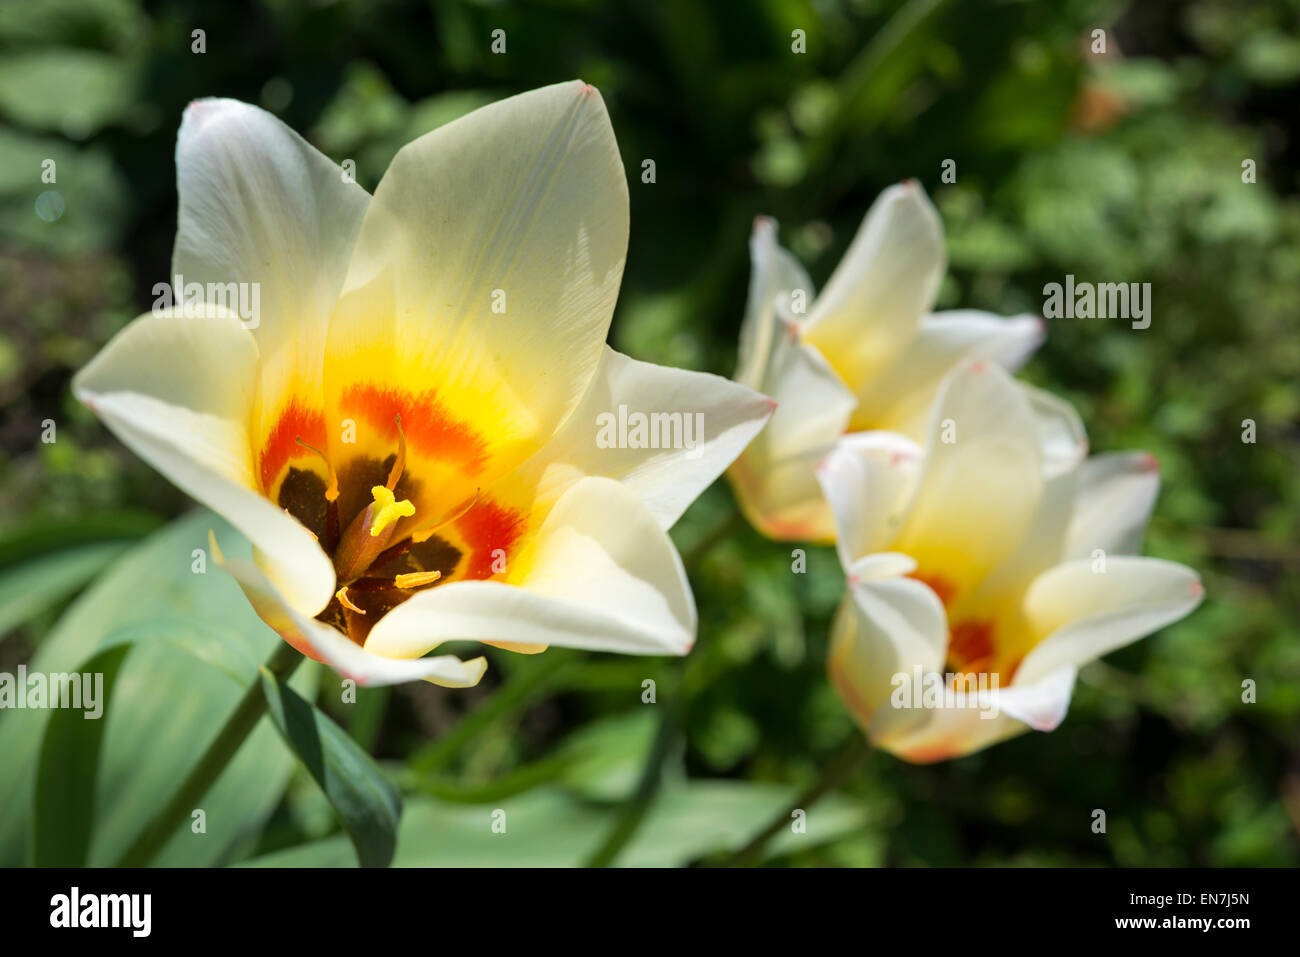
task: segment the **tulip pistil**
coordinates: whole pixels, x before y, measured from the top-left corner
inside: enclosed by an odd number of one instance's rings
[[[382,531],[402,517],[412,517],[415,512],[414,504],[405,499],[398,501],[389,486],[374,486],[371,490],[374,502],[369,511],[373,512],[370,525],[369,534],[373,537],[379,536]]]

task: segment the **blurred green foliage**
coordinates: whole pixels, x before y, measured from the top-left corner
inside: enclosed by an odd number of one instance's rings
[[[1294,865],[1300,862],[1300,379],[1299,2],[1211,0],[1183,3],[826,0],[489,2],[485,0],[227,3],[50,0],[0,6],[0,617],[0,670],[30,660],[73,669],[100,647],[103,616],[165,611],[242,675],[274,641],[219,575],[136,581],[144,550],[173,547],[180,572],[212,519],[200,515],[137,547],[129,543],[187,507],[184,497],[113,441],[68,395],[68,378],[167,278],[175,218],[174,136],[185,103],[203,95],[236,96],[274,111],[372,188],[402,143],[499,96],[578,76],[602,88],[628,170],[633,234],[612,344],[641,359],[730,374],[748,274],[747,238],[754,214],[772,214],[814,278],[824,283],[876,192],[900,178],[920,178],[943,213],[952,264],[941,305],[1039,312],[1043,285],[1072,272],[1078,280],[1151,282],[1155,313],[1145,332],[1113,320],[1057,320],[1025,375],[1077,404],[1096,450],[1145,448],[1161,460],[1164,485],[1147,550],[1202,570],[1209,598],[1194,616],[1086,671],[1065,724],[938,767],[911,767],[878,752],[842,792],[809,814],[809,840],[774,844],[774,860],[795,864],[955,864]],[[296,681],[377,757],[407,796],[399,863],[577,863],[593,853],[659,742],[666,761],[656,801],[620,861],[670,865],[712,859],[757,829],[827,762],[853,725],[824,678],[827,626],[844,584],[832,552],[809,548],[807,573],[791,574],[791,550],[735,524],[729,491],[716,485],[676,528],[700,605],[700,643],[685,662],[549,653],[535,659],[497,654],[481,688],[364,690],[355,705],[338,705],[338,676],[307,670]],[[130,811],[181,771],[238,687],[166,645],[142,639],[117,684],[126,701],[109,725],[91,861],[108,861],[131,835]],[[348,846],[320,793],[264,724],[211,798],[225,823],[201,849],[173,841],[164,859],[175,862],[351,863]],[[0,713],[6,815],[0,815],[0,860],[22,861],[40,716]],[[490,845],[487,814],[507,807],[518,840]],[[105,566],[110,571],[54,626],[70,597]],[[655,718],[640,701],[645,678],[660,686]],[[1092,809],[1107,810],[1108,834],[1091,833]],[[506,30],[507,54],[489,52],[493,29]],[[806,30],[807,53],[792,53],[792,30]],[[1258,682],[1257,703],[1242,704],[1245,678]],[[1092,30],[1106,30],[1106,54],[1092,53]],[[206,53],[190,52],[193,29],[206,31]],[[943,160],[956,161],[956,183],[940,182]],[[57,183],[41,183],[45,159],[56,161]],[[57,423],[57,443],[40,442],[45,420]],[[1256,422],[1257,442],[1242,443],[1243,420]],[[641,181],[645,158],[656,161],[656,182]]]

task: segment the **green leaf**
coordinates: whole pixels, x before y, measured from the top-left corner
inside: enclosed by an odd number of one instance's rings
[[[38,558],[0,573],[0,636],[25,623],[46,609],[56,605],[77,591],[126,549],[125,543],[104,543],[68,549]]]
[[[385,867],[392,861],[401,810],[400,798],[372,760],[348,734],[323,713],[304,700],[265,669],[261,669],[260,676],[270,715],[281,735],[326,795],[354,846],[358,860],[363,867]]]
[[[83,726],[105,723],[95,798],[95,824],[88,861],[92,867],[117,861],[158,805],[177,786],[209,744],[279,639],[253,612],[234,580],[209,563],[206,573],[194,573],[194,549],[206,549],[209,527],[231,557],[247,557],[251,547],[227,523],[208,512],[197,512],[175,522],[127,551],[70,606],[27,664],[29,671],[67,672],[106,648],[130,638],[136,645],[116,678],[113,707],[101,722],[82,721]],[[207,828],[179,829],[154,863],[165,866],[208,866],[236,860],[251,848],[286,788],[294,763],[269,722],[260,723],[200,804]],[[36,779],[41,745],[51,712],[45,709],[3,710],[0,717],[0,864],[19,865],[30,856]],[[309,695],[320,677],[318,667],[300,667],[291,685]]]
[[[654,738],[657,724],[655,708],[641,704],[637,709],[594,721],[578,730],[565,741],[560,753],[572,762],[563,776],[564,783],[584,797],[594,800],[617,801],[629,795],[637,785],[645,760]]]
[[[80,675],[102,675],[102,685],[98,691],[99,716],[91,718],[84,709],[66,707],[53,710],[42,743],[35,790],[34,862],[36,866],[82,867],[87,863],[94,820],[94,800],[104,728],[103,714],[123,660],[131,648],[131,644],[119,644],[101,651],[75,670]]]
[[[158,528],[163,523],[155,514],[140,511],[123,510],[100,513],[89,513],[69,518],[49,516],[38,517],[7,527],[0,535],[0,569],[22,564],[36,557],[82,545],[100,543],[137,541]]]
[[[409,799],[402,819],[393,867],[562,867],[579,865],[598,847],[614,818],[616,807],[586,804],[560,789],[542,787],[497,803],[478,805],[449,804],[422,798]],[[665,788],[640,829],[618,858],[621,866],[681,866],[711,853],[738,849],[793,800],[798,792],[785,786],[721,780],[685,781]],[[841,838],[866,824],[866,809],[860,801],[833,793],[808,810],[806,834],[787,833],[771,843],[768,855],[815,847]],[[250,866],[285,867],[347,867],[353,862],[347,840],[336,836],[247,861]]]

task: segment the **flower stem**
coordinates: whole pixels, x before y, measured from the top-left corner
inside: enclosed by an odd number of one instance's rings
[[[615,861],[619,854],[639,829],[657,793],[663,774],[663,765],[675,743],[679,732],[677,716],[672,705],[664,703],[660,715],[658,729],[635,792],[622,807],[614,824],[605,840],[586,862],[586,867],[607,867]]]
[[[811,787],[797,798],[793,805],[773,818],[771,822],[742,848],[724,861],[722,867],[751,866],[758,862],[762,850],[768,841],[790,824],[793,812],[797,810],[806,811],[826,794],[842,785],[866,758],[872,749],[867,738],[856,730],[851,733],[850,739]]]
[[[226,767],[266,711],[266,703],[260,679],[255,677],[220,731],[171,799],[139,836],[118,862],[119,867],[146,867],[162,849]],[[304,656],[286,642],[277,640],[277,646],[263,667],[278,678],[288,678],[302,661]]]

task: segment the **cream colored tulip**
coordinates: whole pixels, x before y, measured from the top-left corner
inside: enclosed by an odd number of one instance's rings
[[[1032,728],[1052,731],[1066,714],[1078,668],[1189,614],[1202,599],[1202,586],[1195,571],[1169,561],[1135,556],[1158,491],[1155,459],[1140,453],[1083,456],[1082,440],[1071,454],[1071,429],[1060,419],[1054,427],[1046,397],[1017,385],[996,365],[981,361],[958,366],[940,390],[922,446],[896,433],[870,432],[844,438],[817,471],[835,519],[840,555],[848,577],[848,592],[834,621],[828,667],[833,685],[873,743],[909,761],[928,762],[964,755]],[[917,700],[915,675],[944,690],[943,699]],[[962,676],[984,676],[988,696]]]
[[[795,258],[777,244],[775,222],[760,217],[750,242],[752,270],[736,380],[776,399],[777,414],[728,472],[745,515],[758,530],[777,540],[832,541],[834,522],[817,485],[814,467],[844,433],[886,430],[920,441],[936,392],[945,375],[963,360],[981,357],[1014,369],[1043,341],[1042,321],[1032,316],[1004,318],[976,311],[931,312],[947,264],[940,217],[919,185],[909,181],[886,190],[873,205],[823,291],[814,298],[811,280]]]
[[[626,177],[603,100],[593,87],[577,82],[547,87],[490,105],[411,142],[396,155],[373,197],[280,121],[260,109],[230,100],[199,100],[186,110],[177,145],[180,208],[172,272],[198,284],[258,283],[261,312],[255,327],[212,303],[142,315],[117,335],[75,379],[75,393],[130,447],[185,491],[226,518],[253,542],[255,562],[226,563],[263,619],[299,650],[366,684],[425,679],[454,687],[477,683],[486,663],[427,653],[446,641],[468,639],[528,653],[553,645],[644,654],[684,654],[695,639],[696,611],[681,561],[666,533],[688,504],[727,466],[770,416],[771,400],[723,378],[639,363],[604,345],[623,270],[628,230]],[[621,408],[670,417],[700,414],[705,427],[688,446],[600,443],[598,418]]]

